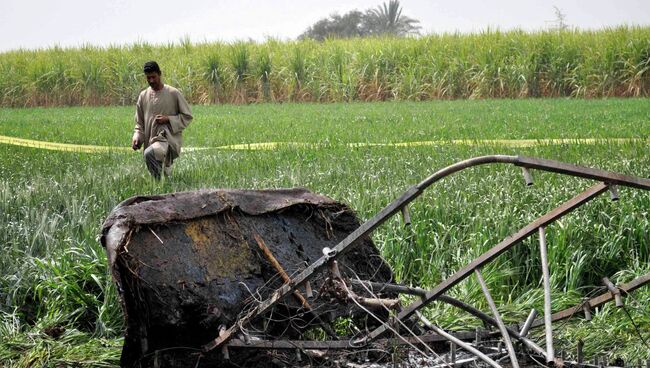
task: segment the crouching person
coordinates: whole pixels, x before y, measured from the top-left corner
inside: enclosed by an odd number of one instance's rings
[[[135,123],[135,129],[132,141],[132,149],[137,150],[144,146],[144,157],[147,168],[153,177],[159,181],[162,174],[170,177],[173,161],[181,154],[182,138],[182,133],[192,120],[191,108],[179,90],[171,86],[162,83],[160,66],[154,61],[150,61],[144,64],[144,71],[149,87],[140,93],[136,104]]]

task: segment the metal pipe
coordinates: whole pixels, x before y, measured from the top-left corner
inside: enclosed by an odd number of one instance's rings
[[[545,227],[539,227],[539,242],[541,258],[541,263],[543,276],[544,298],[544,318],[545,324],[546,346],[546,362],[550,363],[554,362],[553,333],[551,315],[552,315],[551,302],[550,274],[548,264],[548,255],[546,242]]]
[[[582,308],[584,315],[586,321],[591,321],[592,319],[591,310],[589,302],[589,300],[586,300],[582,306]]]
[[[513,345],[506,327],[501,318],[494,301],[492,298],[486,283],[483,277],[479,268],[477,268],[474,270],[480,284],[486,299],[492,311],[494,318],[497,322],[504,341],[506,345],[509,357],[510,357],[512,368],[519,368],[519,366],[515,351]]]
[[[611,185],[609,186],[610,196],[612,201],[618,201],[619,199],[619,195],[618,190],[616,185]]]
[[[526,186],[531,186],[534,184],[532,176],[530,172],[526,167],[522,167],[522,171],[523,173],[524,179]]]
[[[403,221],[405,226],[411,225],[411,220],[409,210],[407,205],[406,205],[401,208],[401,212],[403,217]]]
[[[380,292],[384,291],[389,292],[393,292],[418,296],[423,297],[426,295],[426,290],[416,287],[410,287],[402,285],[375,282],[362,280],[350,279],[351,284],[356,285],[368,287],[370,289],[374,292]]]
[[[473,354],[480,359],[491,366],[495,368],[501,368],[501,366],[493,360],[483,353],[469,344],[459,339],[448,333],[432,323],[417,310],[416,315],[425,326],[444,338],[457,345],[469,352]]]
[[[579,367],[581,367],[584,361],[584,355],[583,350],[584,344],[583,340],[578,340],[577,345],[577,351],[576,360]]]
[[[520,336],[525,337],[526,337],[537,315],[537,311],[535,309],[531,309],[531,310],[520,332]]]
[[[624,306],[621,295],[620,290],[606,277],[605,276],[602,280],[604,284],[612,295],[614,296],[615,300],[616,307],[620,308]]]

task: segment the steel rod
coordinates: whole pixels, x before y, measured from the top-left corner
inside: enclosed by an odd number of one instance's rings
[[[584,344],[583,340],[578,340],[577,345],[577,349],[576,360],[579,367],[582,366],[582,365],[584,361],[584,354],[583,350]]]
[[[584,315],[586,321],[592,321],[591,308],[588,300],[585,299],[585,301],[583,305],[582,304],[582,308]]]
[[[616,185],[611,185],[609,188],[610,193],[610,197],[612,201],[618,201],[620,197],[619,196],[618,190]]]
[[[532,176],[530,172],[526,167],[522,167],[522,171],[523,173],[524,179],[526,186],[532,186],[534,183]]]
[[[406,205],[402,207],[401,212],[402,213],[403,221],[405,226],[411,225],[411,220],[409,210],[407,205]]]
[[[541,258],[541,262],[543,277],[544,299],[544,316],[545,326],[546,348],[546,362],[549,363],[554,362],[555,356],[553,345],[553,335],[551,315],[552,315],[551,302],[551,298],[550,275],[548,263],[548,256],[545,231],[545,227],[539,227],[539,243]]]
[[[515,350],[506,327],[501,318],[495,303],[492,298],[486,283],[483,277],[479,268],[477,268],[474,270],[481,287],[481,288],[488,303],[492,312],[494,318],[497,322],[507,349],[511,362],[512,368],[519,368],[518,360],[517,359]]]
[[[621,295],[620,290],[606,277],[602,278],[603,283],[614,297],[616,307],[620,308],[624,306]]]
[[[437,334],[443,337],[453,343],[457,345],[476,356],[486,363],[495,368],[501,368],[501,366],[493,360],[483,353],[469,344],[459,339],[448,333],[432,323],[418,311],[416,314],[417,316],[423,324]],[[454,362],[452,358],[452,363]]]
[[[535,309],[531,309],[531,310],[520,332],[521,337],[526,337],[537,315],[537,311]]]
[[[394,292],[399,293],[419,296],[421,297],[426,295],[426,290],[416,287],[410,287],[402,285],[393,284],[368,281],[362,280],[350,279],[350,282],[354,285],[365,286],[372,290],[375,293],[384,291],[389,292]]]

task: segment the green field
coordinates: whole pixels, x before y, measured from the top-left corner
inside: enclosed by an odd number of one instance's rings
[[[5,367],[52,366],[80,363],[85,366],[110,366],[118,364],[121,345],[122,321],[116,294],[106,268],[106,258],[97,238],[102,221],[113,207],[129,196],[209,188],[258,188],[305,187],[350,205],[363,220],[369,218],[411,186],[438,169],[465,158],[490,154],[516,154],[560,160],[650,178],[650,105],[647,99],[575,100],[558,99],[356,103],[348,104],[282,104],[194,106],[195,120],[185,133],[185,145],[212,149],[184,153],[177,162],[173,179],[157,183],[150,179],[139,152],[93,154],[57,152],[0,144],[0,297],[0,361]],[[374,232],[374,239],[401,282],[431,287],[520,227],[591,185],[590,181],[535,172],[536,186],[526,188],[517,167],[487,166],[464,171],[433,186],[411,206],[412,228],[404,229],[397,217]],[[650,271],[650,192],[620,188],[621,201],[611,202],[606,194],[547,229],[551,268],[554,312],[577,303],[584,297],[602,292],[600,277],[607,276],[618,284]],[[71,108],[0,109],[0,135],[54,142],[112,146],[129,146],[133,121],[133,107]],[[531,307],[541,311],[543,297],[536,237],[519,245],[483,270],[504,317],[513,322],[524,319]],[[650,350],[641,340],[626,314],[612,305],[598,310],[590,323],[579,318],[556,326],[556,349],[573,353],[578,338],[584,339],[587,356],[602,352],[627,359],[650,358]],[[478,139],[543,139],[548,138],[599,138],[596,144],[541,145],[524,148],[472,145],[448,145],[413,147],[349,147],[347,143],[374,143]],[[627,298],[627,309],[646,340],[650,340],[650,289],[646,286]],[[444,328],[464,329],[480,325],[478,321],[438,303],[426,312]],[[286,147],[274,150],[225,150],[213,148],[232,143],[293,142],[320,143],[318,147]],[[453,289],[450,293],[487,311],[478,283],[471,278]],[[45,332],[56,325],[67,329],[58,340],[47,336]],[[607,142],[607,138],[641,138],[646,141],[622,143]]]

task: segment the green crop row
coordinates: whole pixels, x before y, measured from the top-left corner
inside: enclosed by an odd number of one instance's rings
[[[192,44],[186,40],[165,45],[153,45],[143,42],[126,46],[95,47],[89,45],[70,49],[18,50],[0,54],[0,106],[115,105],[131,104],[146,84],[142,76],[142,64],[152,58],[160,62],[167,82],[180,88],[194,104],[306,101],[365,101],[476,98],[646,96],[650,93],[650,27],[621,27],[595,31],[546,31],[531,33],[519,31],[432,35],[418,38],[375,38],[316,41],[281,41]]]

